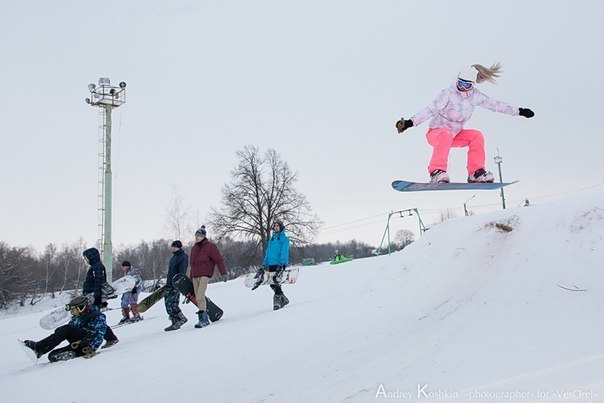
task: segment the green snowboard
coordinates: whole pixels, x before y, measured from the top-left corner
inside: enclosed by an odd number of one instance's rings
[[[164,298],[166,291],[166,286],[164,285],[143,299],[138,303],[138,312],[144,312],[151,308],[155,303]]]

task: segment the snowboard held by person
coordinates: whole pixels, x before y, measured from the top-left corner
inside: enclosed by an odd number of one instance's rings
[[[476,85],[487,81],[495,84],[495,78],[499,77],[501,72],[501,64],[497,63],[488,68],[477,63],[460,72],[454,82],[448,87],[442,90],[431,104],[407,120],[403,118],[396,122],[396,128],[399,134],[412,127],[418,126],[424,122],[430,120],[426,136],[429,144],[434,148],[428,168],[431,183],[447,183],[451,181],[447,172],[449,152],[452,147],[457,148],[468,147],[467,160],[468,182],[494,182],[494,175],[486,170],[484,138],[482,132],[472,129],[466,129],[465,125],[471,117],[476,106],[481,107],[491,111],[509,115],[530,118],[534,117],[534,112],[527,108],[519,108],[489,97],[477,89]]]
[[[165,308],[171,322],[171,325],[163,329],[166,331],[171,331],[180,329],[188,320],[182,312],[179,306],[179,291],[174,288],[173,283],[173,279],[175,275],[180,273],[185,274],[189,263],[189,259],[187,254],[182,248],[183,246],[181,240],[176,240],[172,242],[171,247],[172,256],[169,262],[166,283],[166,290],[164,298]]]
[[[102,298],[102,285],[107,282],[105,265],[101,262],[99,250],[93,247],[85,250],[83,254],[85,260],[90,266],[87,271],[86,278],[83,284],[83,295],[87,296],[91,302],[90,306],[91,310],[100,310],[106,303]],[[104,336],[106,342],[101,348],[111,347],[119,342],[119,340],[109,326],[106,326],[106,332]]]
[[[195,324],[195,328],[203,328],[211,324],[207,311],[207,303],[205,297],[209,281],[217,267],[222,277],[223,281],[226,281],[227,274],[227,270],[223,259],[216,244],[208,240],[205,225],[202,225],[195,233],[195,242],[190,251],[189,266],[187,271],[187,275],[192,281],[197,302],[198,310],[197,314],[199,321]]]
[[[103,341],[106,330],[106,319],[104,314],[90,305],[89,299],[85,296],[78,296],[73,299],[66,305],[65,309],[70,311],[72,315],[70,322],[57,328],[51,335],[39,341],[24,340],[23,344],[33,350],[37,358],[48,353],[48,358],[50,362],[62,361],[78,357],[82,357],[90,358],[94,356],[97,350]],[[54,349],[65,340],[70,344],[62,348]]]
[[[122,262],[121,266],[124,271],[124,276],[133,276],[136,282],[134,287],[130,290],[122,295],[121,302],[122,318],[119,323],[121,324],[140,321],[142,318],[138,311],[138,299],[143,287],[142,275],[139,269],[132,266],[130,262],[126,260]],[[132,318],[130,318],[129,312],[132,312]]]
[[[280,283],[284,274],[289,261],[289,239],[285,232],[285,227],[282,221],[275,221],[272,226],[273,234],[268,242],[264,258],[261,266],[257,274],[258,280],[252,289],[256,290],[263,281],[265,271],[274,272],[274,284],[269,285],[274,292],[273,301],[273,309],[277,310],[282,308],[290,302],[284,294]]]

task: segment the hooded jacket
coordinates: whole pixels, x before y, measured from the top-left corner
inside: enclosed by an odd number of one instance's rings
[[[274,266],[278,265],[287,266],[289,257],[289,239],[285,233],[285,229],[280,230],[282,231],[275,232],[271,238],[269,239],[264,259],[262,263],[262,267]]]
[[[471,117],[474,111],[477,106],[493,111],[513,116],[519,116],[519,108],[495,99],[489,97],[481,92],[474,86],[470,91],[462,92],[457,89],[457,79],[447,88],[443,89],[432,103],[421,111],[410,118],[416,127],[430,118],[429,128],[441,128],[449,130],[454,137],[463,129],[465,124]]]
[[[179,273],[185,274],[189,263],[189,259],[187,255],[183,249],[179,249],[174,252],[169,262],[167,277],[166,288],[170,289],[173,288],[172,280],[175,275]]]
[[[86,278],[83,285],[83,294],[94,294],[94,305],[100,306],[102,302],[102,284],[106,282],[106,270],[103,264],[101,263],[99,251],[95,248],[91,248],[84,251],[83,254],[87,259],[90,265],[86,275]]]
[[[206,238],[204,238],[201,242],[195,243],[190,252],[190,267],[191,269],[190,274],[191,278],[204,276],[207,277],[211,277],[214,273],[215,267],[216,265],[223,276],[227,274],[226,268],[223,259],[218,250],[217,246]]]

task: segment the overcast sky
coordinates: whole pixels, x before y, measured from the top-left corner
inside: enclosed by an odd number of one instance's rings
[[[306,195],[316,214],[325,222],[317,242],[359,240],[378,246],[390,211],[417,207],[428,226],[447,208],[462,216],[464,202],[470,198],[468,209],[477,213],[501,208],[500,193],[466,191],[405,194],[392,190],[390,183],[396,179],[426,181],[431,149],[424,138],[428,123],[397,136],[393,123],[402,116],[407,118],[426,106],[468,64],[502,62],[504,72],[497,85],[483,84],[479,88],[489,96],[536,111],[536,118],[511,117],[479,109],[466,127],[482,130],[486,139],[487,169],[498,173],[492,157],[500,150],[504,180],[521,180],[505,190],[508,206],[518,206],[526,198],[537,204],[570,194],[604,190],[602,126],[604,3],[598,0],[417,1],[321,0],[299,1],[213,1],[191,0],[82,1],[4,0],[0,3],[0,35],[2,39],[2,75],[0,157],[0,239],[12,246],[32,246],[41,252],[47,243],[75,243],[81,238],[90,247],[97,240],[97,202],[99,109],[86,104],[87,85],[101,77],[127,82],[127,103],[113,112],[114,247],[174,236],[166,228],[166,214],[176,192],[190,208],[194,228],[204,223],[210,208],[220,206],[221,191],[237,161],[235,153],[247,144],[275,149],[299,175],[298,190]],[[451,152],[449,172],[453,181],[466,181],[465,150],[456,149]],[[417,230],[416,218],[394,219],[391,228]]]

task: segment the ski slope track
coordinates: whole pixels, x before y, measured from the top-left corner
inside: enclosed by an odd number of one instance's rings
[[[323,264],[301,268],[297,284],[283,287],[291,303],[282,310],[272,311],[272,291],[266,286],[250,292],[241,279],[209,285],[208,294],[226,312],[220,321],[204,329],[195,329],[196,316],[193,304],[181,305],[190,322],[177,332],[163,332],[169,324],[162,300],[144,314],[155,319],[116,329],[120,343],[92,358],[50,364],[44,356],[35,367],[15,342],[16,338],[38,340],[49,334],[37,325],[42,314],[64,301],[43,301],[36,312],[3,314],[0,329],[0,388],[4,402],[105,402],[109,401],[150,402],[184,401],[207,402],[371,402],[383,400],[445,402],[488,401],[555,402],[565,401],[604,402],[604,384],[601,373],[604,363],[604,194],[597,193],[548,204],[519,207],[482,215],[456,218],[432,226],[422,237],[402,251],[388,255],[356,260],[340,265]],[[120,311],[107,311],[108,323],[118,323]]]

